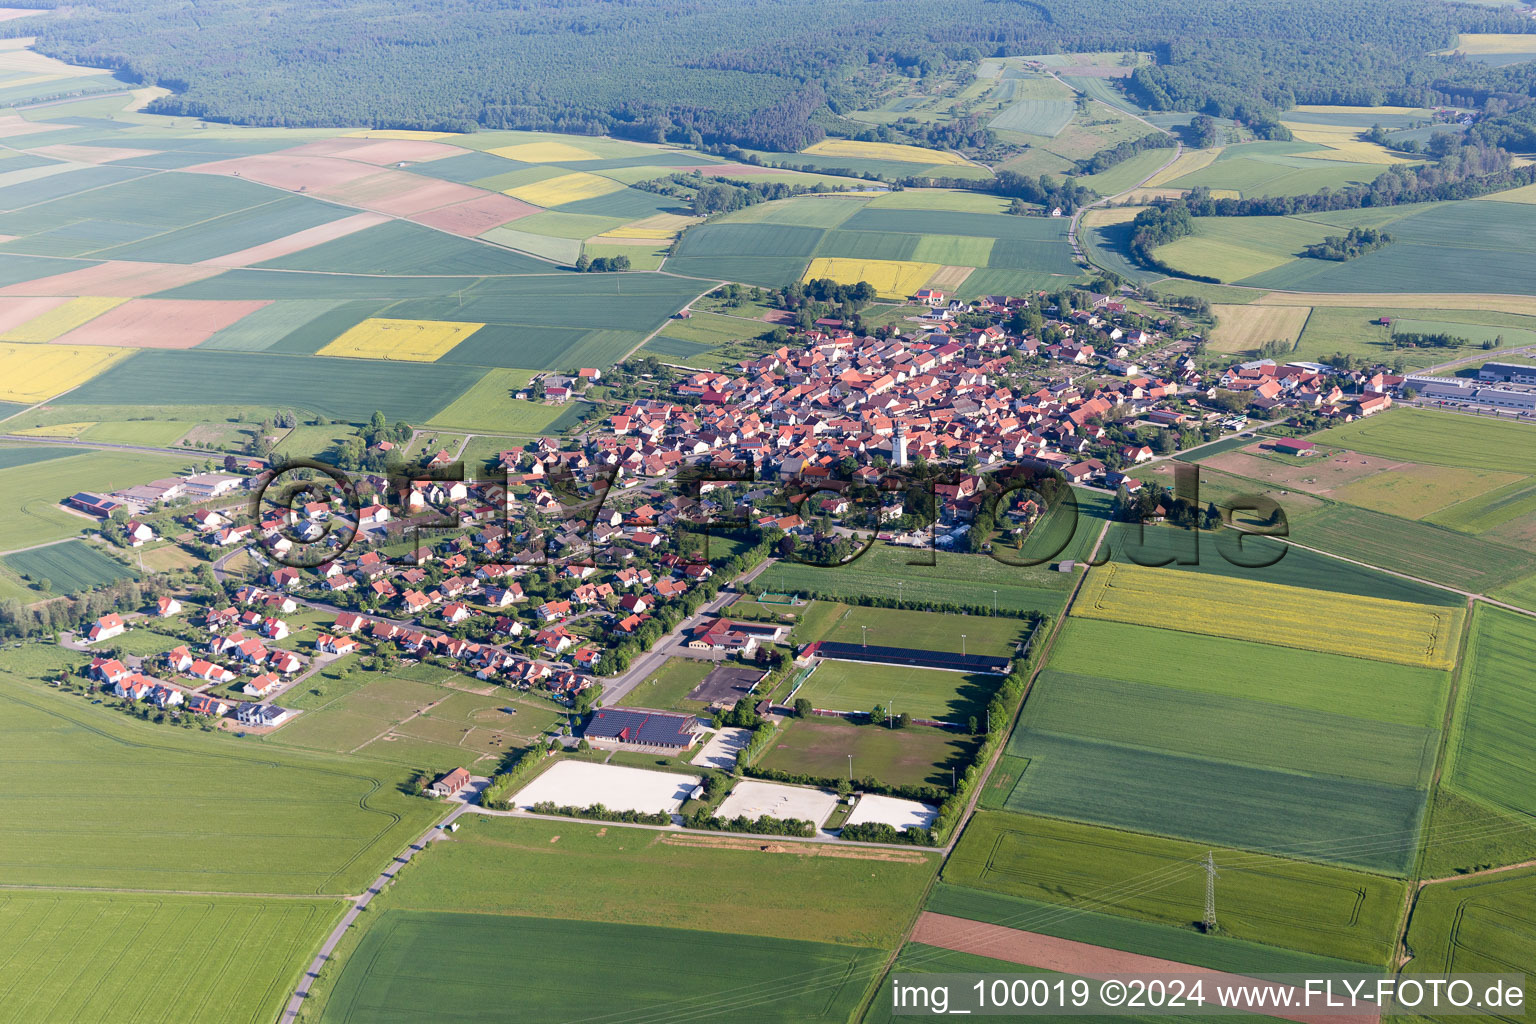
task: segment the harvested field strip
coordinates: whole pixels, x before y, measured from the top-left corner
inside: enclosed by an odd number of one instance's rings
[[[360,213],[311,228],[235,252],[202,261],[204,265],[220,267],[244,267],[291,254],[353,233],[388,220],[382,214]]]
[[[1306,324],[1311,311],[1309,306],[1264,306],[1246,304],[1242,305],[1212,305],[1212,311],[1218,322],[1211,334],[1212,347],[1217,351],[1225,353],[1241,353],[1258,350],[1266,341],[1278,340],[1294,346]]]
[[[433,362],[481,328],[484,324],[373,318],[355,326],[318,351],[318,355],[341,357]]]
[[[193,347],[267,305],[266,300],[184,300],[140,298],[129,300],[57,338],[52,344],[115,346],[129,348],[185,349]]]
[[[1275,645],[1343,654],[1408,665],[1448,669],[1454,662],[1464,610],[1312,591],[1209,574],[1197,574],[1111,563],[1090,571],[1072,614],[1241,639],[1260,638]]]
[[[128,298],[100,297],[81,297],[62,304],[0,335],[0,341],[8,341],[32,343],[47,343],[128,301]]]
[[[1076,908],[1065,914],[1060,904],[1006,895],[942,881],[935,886],[925,907],[929,911],[1086,942],[1110,948],[1167,958],[1211,968],[1244,973],[1286,972],[1344,972],[1361,970],[1360,962],[1311,954],[1219,935],[1204,935],[1187,925],[1173,926],[1118,915],[1114,899],[1099,911]]]
[[[1064,974],[1129,974],[1177,973],[1199,975],[1213,984],[1236,984],[1248,979],[1175,962],[982,923],[925,912],[921,916],[912,936],[913,941],[1042,968]],[[1340,1024],[1377,1024],[1380,1015],[1363,1013],[1358,1015],[1338,1015]],[[1314,1023],[1317,1018],[1301,1014],[1275,1014],[1281,1019]]]

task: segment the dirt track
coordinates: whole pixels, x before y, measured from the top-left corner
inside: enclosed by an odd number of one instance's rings
[[[921,915],[910,939],[924,944],[1077,976],[1149,974],[1203,975],[1214,984],[1252,984],[1252,979],[1196,966],[940,914],[926,912]],[[1333,1015],[1319,1016],[1270,1010],[1265,1015],[1306,1024],[1378,1024],[1379,1014]]]

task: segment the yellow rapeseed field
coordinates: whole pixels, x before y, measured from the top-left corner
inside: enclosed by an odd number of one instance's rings
[[[11,430],[10,433],[24,436],[48,438],[78,438],[87,430],[96,425],[96,421],[80,421],[82,422],[63,423],[44,426]]]
[[[1075,615],[1333,653],[1387,662],[1444,669],[1453,668],[1465,609],[1431,606],[1280,585],[1206,573],[1150,568],[1112,562],[1090,571],[1071,613]]]
[[[457,133],[414,130],[384,129],[370,129],[347,133],[344,137],[381,140],[416,141],[428,141],[451,137]]]
[[[0,402],[35,403],[75,388],[98,374],[114,363],[133,354],[133,350],[108,346],[0,344]]]
[[[818,278],[827,278],[842,284],[856,284],[861,281],[869,283],[881,298],[902,299],[908,298],[926,283],[940,268],[940,264],[905,261],[819,257],[812,260],[803,277],[803,282]]]
[[[532,204],[544,207],[556,207],[564,204],[592,198],[622,190],[627,186],[608,178],[584,172],[575,172],[507,190],[507,194]]]
[[[0,341],[35,343],[45,343],[94,319],[128,300],[127,298],[107,297],[80,297],[71,300],[0,335]]]
[[[493,155],[528,163],[551,163],[565,161],[579,161],[597,159],[597,156],[588,150],[562,142],[551,140],[525,143],[486,150]]]
[[[319,350],[317,354],[328,356],[426,362],[434,361],[485,325],[480,323],[371,318],[351,328]]]
[[[833,139],[825,139],[804,149],[802,153],[821,156],[906,162],[927,165],[963,165],[967,163],[963,158],[950,152],[906,145]]]

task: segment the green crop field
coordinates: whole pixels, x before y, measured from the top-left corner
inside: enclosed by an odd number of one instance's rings
[[[1420,729],[1437,728],[1443,719],[1449,687],[1449,672],[1414,667],[1142,626],[1073,617],[1066,620],[1051,652],[1050,669],[1082,675],[1097,675],[1205,694],[1224,695],[1291,708],[1342,715]]]
[[[1404,969],[1405,976],[1434,973],[1475,972],[1536,974],[1536,870],[1528,869],[1485,877],[1453,880],[1429,886],[1420,891],[1406,939],[1415,956]],[[1518,1021],[1523,1014],[1508,1012],[1494,1016],[1482,1016],[1480,1020]],[[1525,993],[1527,1005],[1536,988],[1528,980]],[[1444,1020],[1468,1018],[1439,1017]]]
[[[1197,533],[1159,524],[1148,524],[1139,538],[1135,524],[1114,523],[1099,554],[1115,561],[1157,566],[1162,561],[1199,559],[1195,565],[1169,561],[1169,570],[1235,577],[1243,580],[1446,607],[1457,607],[1465,600],[1454,593],[1260,537],[1243,537],[1238,551],[1236,532]],[[1280,504],[1290,512],[1289,537],[1298,543],[1432,579],[1426,549],[1448,565],[1451,572],[1461,572],[1464,559],[1447,558],[1432,545],[1424,545],[1426,536],[1460,554],[1464,544],[1478,542],[1451,532],[1342,505],[1327,505],[1323,510],[1295,515],[1293,495],[1280,497]],[[1334,542],[1330,523],[1359,516],[1383,521],[1371,528],[1385,534],[1380,540],[1368,531],[1341,531]],[[1394,553],[1391,544],[1417,541],[1419,546]]]
[[[12,469],[84,453],[87,449],[68,447],[60,445],[0,447],[0,471]]]
[[[34,581],[49,579],[53,593],[66,593],[94,588],[137,574],[133,569],[83,541],[72,540],[5,556],[4,562],[9,569]]]
[[[1536,206],[1495,202],[1442,204],[1406,216],[1390,227],[1395,243],[1347,262],[1299,259],[1244,278],[1242,283],[1259,287],[1306,291],[1341,292],[1525,293],[1532,285],[1526,267],[1536,248]]]
[[[1165,754],[1078,737],[1018,730],[1010,740],[1008,753],[1029,759],[1029,767],[1004,804],[1007,809],[1355,866],[1399,875],[1408,869],[1416,849],[1425,796],[1423,790],[1309,774],[1278,771],[1194,757]]]
[[[1426,522],[1415,522],[1352,506],[1331,503],[1322,510],[1306,515],[1292,525],[1291,537],[1299,543],[1459,589],[1482,593],[1489,592],[1536,571],[1536,557],[1522,550],[1488,541]]]
[[[950,652],[971,654],[1012,657],[1018,644],[1029,636],[1029,623],[1007,616],[965,615],[935,613],[848,605],[843,612],[830,621],[822,634],[815,636],[802,632],[801,638],[852,643],[868,642],[878,645]]]
[[[1039,818],[980,811],[971,822],[942,873],[945,882],[1076,908],[1102,910],[1177,927],[1191,927],[1202,916],[1205,878],[1200,862],[1207,848],[1196,844]],[[1407,887],[1400,881],[1334,867],[1234,851],[1217,851],[1215,860],[1221,873],[1222,935],[1378,966],[1387,965],[1395,943],[1397,918]]]
[[[912,717],[964,724],[971,717],[982,713],[1000,683],[1000,676],[828,660],[822,661],[797,694],[821,709],[844,711],[867,711],[878,705],[892,707],[897,714],[909,713]]]
[[[647,925],[706,933],[724,928],[767,937],[889,949],[898,943],[939,862],[937,853],[912,851],[897,857],[867,858],[768,852],[621,826],[467,815],[451,839],[435,843],[388,893],[383,905],[392,908],[545,917],[618,926]]]
[[[7,994],[7,1013],[17,1020],[164,1020],[266,1024],[278,1016],[312,950],[343,908],[340,900],[271,899],[155,894],[13,891],[0,894],[0,986]],[[147,968],[144,958],[157,952],[196,966],[173,975]]]
[[[1335,190],[1351,184],[1369,183],[1382,173],[1384,166],[1377,164],[1363,164],[1303,157],[1296,154],[1318,151],[1315,143],[1295,142],[1259,142],[1226,147],[1212,164],[1167,182],[1168,187],[1187,188],[1203,185],[1215,190],[1233,190],[1245,197],[1312,194],[1325,187]]]
[[[253,352],[221,352],[201,349],[183,351],[147,350],[117,365],[54,403],[58,405],[84,405],[134,401],[156,405],[204,404],[221,400],[232,405],[280,406],[304,409],[353,422],[365,422],[376,409],[388,409],[394,417],[416,422],[428,420],[476,382],[481,373],[476,367],[353,359],[326,359]],[[87,486],[102,490],[109,489],[99,480]]]
[[[472,240],[401,221],[390,221],[284,256],[269,260],[258,266],[281,269],[368,274],[459,274],[490,275],[543,274],[557,269],[547,262]]]
[[[1536,682],[1529,668],[1536,651],[1536,619],[1480,604],[1473,617],[1471,637],[1464,664],[1445,779],[1450,786],[1473,798],[1529,815],[1536,812]]]
[[[672,709],[696,712],[705,706],[704,702],[685,700],[687,694],[697,687],[716,665],[709,661],[699,661],[686,658],[670,658],[658,669],[618,701],[619,705],[659,709]]]
[[[925,910],[964,918],[1229,972],[1247,974],[1339,972],[1361,972],[1361,962],[1317,955],[1219,935],[1206,935],[1189,926],[1179,927],[1115,914],[1115,895],[1124,886],[1111,879],[1112,891],[1098,894],[1098,899],[1109,904],[1094,910],[1079,907],[1066,912],[1059,903],[1048,903],[940,881],[933,889]]]
[[[321,757],[130,720],[115,711],[46,690],[33,681],[81,664],[83,656],[53,648],[32,648],[0,654],[0,758],[14,772],[36,773],[49,780],[47,787],[16,790],[10,797],[12,819],[5,858],[7,881],[20,884],[309,894],[355,892],[398,850],[441,812],[440,807],[399,793],[405,772],[366,759]],[[56,813],[61,803],[72,808],[69,814]]]
[[[0,470],[0,490],[7,494],[8,513],[0,523],[0,550],[11,550],[77,535],[87,527],[94,527],[97,521],[64,510],[59,502],[78,491],[107,492],[175,474],[187,463],[174,457],[122,452],[97,451]]]
[[[855,725],[836,720],[810,718],[792,720],[758,761],[756,766],[829,778],[846,778],[851,767],[855,779],[871,777],[892,785],[930,785],[948,788],[953,784],[951,769],[963,772],[973,759],[977,741],[971,736],[925,727],[911,727],[905,730],[868,725]]]
[[[845,1022],[883,968],[883,953],[873,949],[657,927],[473,914],[388,910],[372,923],[337,980],[319,1021],[400,1020],[462,1016],[484,1021],[575,1020],[607,1016],[620,996],[627,1019],[659,1014],[658,1019]],[[593,983],[573,983],[571,968],[580,963]],[[431,965],[443,961],[456,964],[456,971],[438,971]],[[772,964],[772,977],[764,977],[764,964]]]
[[[792,224],[738,222],[720,222],[702,225],[686,233],[675,255],[667,260],[668,271],[713,279],[725,279],[776,287],[797,280],[824,236],[824,228]],[[842,212],[829,201],[822,201],[812,209]]]
[[[1338,232],[1331,227],[1293,217],[1207,217],[1196,220],[1195,233],[1156,249],[1157,259],[1184,273],[1220,278],[1225,283],[1249,278],[1293,261],[1306,245],[1320,241],[1327,235]]]
[[[1437,729],[1367,721],[1344,715],[1277,705],[1271,702],[1077,674],[1051,669],[1039,675],[1019,726],[1021,737],[1026,732],[1074,736],[1178,756],[1198,757],[1283,771],[1360,779],[1399,787],[1427,786],[1440,737]],[[1024,736],[1011,752],[1028,757],[1029,740]]]
[[[1072,118],[1075,111],[1075,103],[1069,99],[1045,100],[1031,99],[1021,101],[1008,107],[988,122],[988,127],[997,130],[1016,131],[1050,138],[1056,136]]]

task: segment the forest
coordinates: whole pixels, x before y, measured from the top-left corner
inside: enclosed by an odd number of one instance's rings
[[[1197,111],[1265,126],[1292,103],[1424,103],[1452,97],[1518,109],[1536,89],[1532,65],[1502,67],[1424,55],[1453,44],[1457,31],[1536,31],[1536,25],[1506,8],[1448,4],[1438,0],[1234,0],[1216,6],[1202,0],[911,0],[895,5],[857,0],[524,0],[213,0],[176,4],[161,0],[71,0],[65,13],[16,18],[0,26],[6,36],[35,36],[41,52],[76,63],[112,68],[123,78],[172,89],[153,109],[162,113],[260,125],[349,125],[465,131],[480,128],[542,129],[690,143],[728,143],[784,152],[816,141],[893,76],[934,76],[992,55],[1084,50],[1143,50],[1156,58],[1131,78],[1132,95],[1150,108]],[[15,0],[24,7],[51,8],[60,0]],[[978,129],[964,142],[986,143]]]

